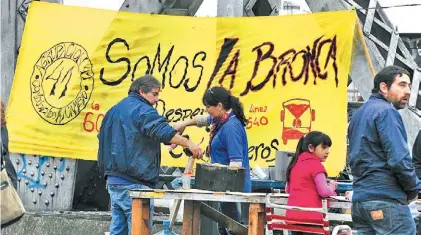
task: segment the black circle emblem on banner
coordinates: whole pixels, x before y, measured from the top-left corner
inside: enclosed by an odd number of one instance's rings
[[[78,116],[87,105],[90,99],[94,86],[94,74],[92,68],[93,67],[87,52],[82,46],[72,42],[62,42],[50,48],[42,54],[34,66],[30,82],[32,104],[34,109],[42,119],[51,124],[56,125],[64,125]]]

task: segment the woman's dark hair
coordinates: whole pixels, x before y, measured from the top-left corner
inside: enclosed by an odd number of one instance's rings
[[[244,114],[244,110],[242,104],[238,98],[230,95],[230,94],[225,88],[221,87],[212,87],[205,92],[202,99],[203,105],[208,106],[217,106],[219,102],[220,103],[221,103],[224,109],[227,110],[232,109],[232,110],[236,116],[245,127],[247,123],[247,120]]]
[[[290,180],[290,176],[292,168],[293,168],[297,161],[299,156],[304,152],[309,152],[308,146],[311,145],[315,148],[319,145],[325,146],[329,146],[329,148],[332,144],[331,138],[327,135],[321,132],[317,131],[313,131],[311,132],[310,132],[306,135],[300,138],[300,139],[297,145],[296,151],[291,160],[289,165],[288,166],[286,174],[287,182],[291,181]]]

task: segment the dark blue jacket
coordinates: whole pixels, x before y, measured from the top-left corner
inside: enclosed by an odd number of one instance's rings
[[[138,183],[152,187],[159,181],[159,170],[161,162],[161,152],[160,143],[169,144],[171,139],[175,136],[176,132],[167,122],[165,118],[159,115],[149,102],[137,93],[132,92],[107,112],[102,123],[99,135],[98,165],[104,172],[105,177],[109,175],[120,177]]]
[[[348,128],[349,148],[349,157],[350,165],[353,177],[353,185],[354,193],[352,199],[353,202],[369,201],[374,200],[395,200],[406,203],[409,194],[413,195],[421,190],[421,183],[417,177],[413,166],[408,148],[406,131],[401,117],[399,113],[390,102],[389,102],[380,94],[372,94],[370,98],[353,116]]]

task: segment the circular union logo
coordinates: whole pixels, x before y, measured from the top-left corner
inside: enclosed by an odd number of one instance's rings
[[[94,88],[94,76],[91,62],[86,51],[82,46],[72,42],[62,42],[54,46],[42,54],[34,66],[32,75],[30,80],[31,94],[31,99],[33,107],[40,117],[50,124],[57,125],[64,125],[78,116],[88,103]]]

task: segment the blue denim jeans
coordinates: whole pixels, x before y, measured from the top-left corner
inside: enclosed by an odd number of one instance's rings
[[[379,201],[353,202],[351,211],[353,223],[359,235],[416,235],[416,229],[415,224],[410,212],[408,205],[397,202],[399,201],[387,200],[382,201],[378,200]]]
[[[132,199],[129,197],[128,192],[129,190],[142,189],[150,189],[149,187],[144,185],[138,184],[123,185],[113,184],[108,184],[108,191],[110,196],[111,206],[111,212],[112,218],[110,228],[110,235],[131,235],[131,218],[132,212],[131,208],[132,204]],[[153,218],[153,200],[150,200],[150,217],[149,232],[152,228]],[[142,221],[137,221],[138,224]]]

